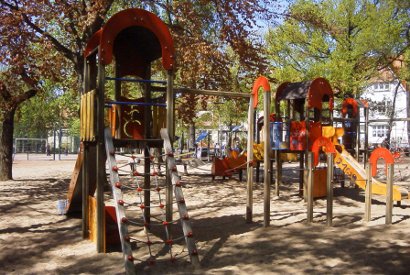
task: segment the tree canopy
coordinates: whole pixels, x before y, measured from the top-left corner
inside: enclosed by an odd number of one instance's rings
[[[393,60],[402,54],[409,47],[408,18],[407,10],[401,5],[401,1],[341,0],[326,0],[318,2],[314,1],[298,0],[290,7],[288,16],[282,25],[270,30],[267,36],[269,56],[273,67],[272,77],[281,81],[295,81],[322,76],[328,78],[336,90],[345,93],[358,93],[370,78],[376,74],[379,69],[389,66]]]

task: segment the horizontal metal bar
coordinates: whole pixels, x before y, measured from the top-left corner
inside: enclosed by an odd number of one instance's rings
[[[166,92],[166,87],[155,86],[151,86],[150,89],[152,92]]]
[[[352,121],[356,122],[360,119],[356,118],[343,118],[333,117],[333,121],[338,122]]]
[[[250,98],[251,94],[249,93],[238,93],[226,91],[208,90],[199,89],[185,88],[174,88],[175,93],[184,93],[199,94],[216,96],[231,97],[237,97],[246,98]]]
[[[107,107],[114,105],[125,105],[142,106],[157,106],[164,107],[168,106],[164,103],[144,102],[132,102],[114,101],[108,101],[110,102],[106,102],[105,105]]]
[[[368,120],[369,123],[383,122],[398,121],[410,121],[410,118],[395,118],[391,120],[389,119],[380,119]]]
[[[156,80],[138,79],[130,78],[121,78],[109,77],[104,78],[107,80],[121,81],[128,82],[149,83],[165,84],[164,85],[167,83],[166,81]]]

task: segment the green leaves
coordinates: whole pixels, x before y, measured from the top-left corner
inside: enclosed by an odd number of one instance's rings
[[[299,0],[290,7],[289,16],[281,26],[270,30],[267,36],[268,51],[272,66],[275,67],[271,76],[281,81],[297,81],[322,76],[328,78],[335,89],[345,93],[358,93],[370,78],[377,73],[378,68],[388,66],[391,61],[400,54],[405,46],[402,33],[408,20],[404,20],[403,11],[398,9],[394,1],[337,0],[326,0],[315,3],[311,1]]]

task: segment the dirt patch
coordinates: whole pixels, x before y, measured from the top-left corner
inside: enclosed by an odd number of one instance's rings
[[[185,258],[178,259],[174,264],[167,260],[157,262],[153,267],[137,263],[139,274],[264,274],[291,273],[360,273],[407,274],[410,267],[410,212],[408,200],[402,202],[402,207],[395,207],[393,211],[393,226],[384,226],[385,205],[383,197],[374,196],[372,208],[372,222],[363,223],[364,207],[364,191],[355,188],[335,186],[334,216],[333,227],[326,227],[326,201],[322,199],[314,200],[314,224],[306,225],[306,204],[298,194],[297,172],[295,164],[286,164],[287,170],[279,198],[274,198],[272,186],[271,215],[271,227],[263,228],[263,183],[256,183],[254,189],[254,223],[247,224],[244,219],[246,203],[246,183],[235,180],[214,180],[202,175],[182,176],[185,184],[183,189],[199,251],[201,269],[195,271]],[[65,198],[68,184],[75,162],[74,158],[59,161],[43,160],[26,160],[16,158],[13,169],[14,181],[0,182],[0,208],[1,212],[0,229],[0,274],[120,274],[124,272],[121,252],[99,254],[95,253],[95,244],[81,238],[81,221],[57,214],[56,200]],[[409,189],[409,170],[406,163],[395,175],[398,184]],[[205,173],[210,170],[209,165],[190,173]],[[144,253],[136,252],[136,257]]]

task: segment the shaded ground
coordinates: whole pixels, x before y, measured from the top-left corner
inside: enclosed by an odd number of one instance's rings
[[[383,197],[374,197],[372,209],[372,221],[366,225],[362,220],[364,212],[364,192],[358,189],[335,186],[334,227],[326,227],[326,201],[321,199],[315,201],[314,224],[306,225],[306,205],[298,195],[298,185],[295,181],[297,172],[288,169],[280,197],[271,200],[271,227],[263,228],[263,184],[256,184],[254,191],[254,222],[250,224],[245,223],[246,183],[235,180],[216,180],[212,182],[210,177],[198,176],[184,176],[184,193],[191,218],[202,266],[200,270],[194,270],[185,259],[179,259],[173,264],[168,261],[159,262],[153,267],[138,265],[140,274],[262,274],[293,273],[341,273],[408,274],[410,266],[410,210],[409,201],[404,201],[402,208],[394,207],[393,226],[384,226],[385,205]],[[121,253],[96,254],[94,243],[81,239],[81,223],[79,219],[68,219],[64,216],[57,215],[56,200],[65,198],[68,183],[74,164],[74,157],[59,161],[41,160],[24,160],[24,156],[16,156],[14,168],[14,181],[0,182],[0,274],[123,274]],[[406,188],[409,184],[409,170],[405,163],[395,179]],[[209,165],[191,172],[205,172]]]

